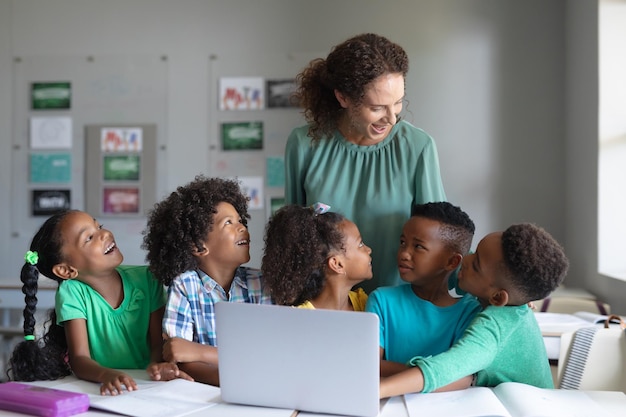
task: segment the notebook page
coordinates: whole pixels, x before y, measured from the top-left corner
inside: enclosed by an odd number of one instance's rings
[[[100,384],[83,381],[73,381],[55,386],[56,389],[87,393],[90,398],[90,407],[136,417],[174,417],[181,416],[216,405],[219,400],[219,388],[204,384],[179,379],[165,382],[147,381],[136,380],[138,387],[136,391],[126,392],[116,396],[100,396]]]
[[[411,394],[405,395],[405,401],[408,411],[409,417],[422,417],[426,416],[449,417],[512,417],[511,415],[490,388],[474,387],[462,390],[438,393],[416,394]]]
[[[520,383],[509,382],[501,384],[494,389],[500,400],[510,411],[513,417],[586,417],[611,416],[604,408],[594,401],[583,391],[571,390],[543,389]]]
[[[299,417],[303,414],[300,414],[296,411],[288,409],[281,409],[265,407],[259,407],[242,405],[227,403],[220,403],[215,406],[193,414],[193,417],[274,417]],[[324,413],[323,415],[317,414],[316,417],[328,417]]]

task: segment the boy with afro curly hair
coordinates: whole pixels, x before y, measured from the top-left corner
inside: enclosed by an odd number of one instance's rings
[[[465,256],[458,277],[458,282],[461,289],[475,295],[484,308],[474,319],[461,338],[447,351],[431,357],[415,357],[408,362],[412,367],[381,380],[380,391],[381,398],[415,392],[430,392],[462,379],[469,385],[493,387],[503,382],[519,382],[543,388],[553,388],[553,382],[543,339],[529,302],[546,297],[562,282],[568,270],[569,262],[562,248],[554,238],[542,228],[528,223],[509,226],[504,232],[490,233],[480,241],[475,253]]]
[[[264,289],[259,270],[240,266],[250,260],[249,247],[250,239],[247,227],[248,213],[248,199],[242,192],[237,181],[218,178],[207,178],[199,174],[192,182],[178,188],[151,210],[144,235],[142,248],[146,250],[150,270],[161,283],[168,287],[168,299],[163,320],[163,330],[166,341],[163,348],[164,359],[174,363],[198,381],[219,386],[214,304],[220,301],[271,304],[271,299]]]

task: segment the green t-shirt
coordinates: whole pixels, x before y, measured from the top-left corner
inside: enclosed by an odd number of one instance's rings
[[[489,306],[475,317],[461,338],[447,351],[431,357],[416,357],[410,360],[410,365],[419,366],[424,375],[424,388],[422,392],[431,392],[450,383],[470,375],[476,374],[476,385],[481,386],[493,387],[503,382],[519,382],[542,388],[554,388],[552,376],[542,335],[533,312],[527,305],[498,307]]]
[[[403,225],[410,216],[413,204],[441,201],[446,199],[440,175],[437,150],[434,140],[422,130],[403,120],[394,126],[388,136],[380,143],[370,146],[360,146],[349,142],[337,131],[333,138],[323,138],[315,146],[307,135],[308,125],[293,129],[288,139],[285,152],[285,199],[287,203],[309,206],[319,201],[331,206],[331,210],[342,214],[357,225],[364,241],[372,250],[373,278],[358,285],[369,293],[377,287],[401,284],[397,266],[397,251]]]
[[[88,333],[88,340],[91,358],[104,367],[123,369],[145,369],[150,362],[151,353],[148,337],[150,314],[165,305],[165,293],[163,287],[152,275],[145,266],[121,266],[116,269],[122,278],[124,298],[120,306],[114,310],[101,295],[88,285],[76,280],[66,280],[61,283],[56,294],[56,303],[57,323],[61,325],[68,320],[85,319]]]

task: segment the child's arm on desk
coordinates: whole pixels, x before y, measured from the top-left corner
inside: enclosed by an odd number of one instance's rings
[[[380,398],[384,398],[407,394],[408,393],[417,393],[422,391],[424,387],[424,380],[422,370],[418,367],[413,367],[387,377],[382,378],[380,384]]]
[[[161,381],[166,381],[178,378],[189,380],[194,380],[177,366],[175,362],[164,362],[163,357],[163,340],[161,326],[164,311],[163,307],[151,313],[149,327],[148,335],[150,343],[151,353],[151,361],[146,370],[152,380]]]
[[[402,363],[385,360],[380,360],[380,377],[387,377],[396,374],[411,368],[410,367]]]
[[[87,331],[86,320],[82,319],[74,319],[64,322],[68,347],[69,361],[73,373],[80,379],[101,383],[100,393],[104,395],[108,394],[113,395],[121,394],[124,390],[132,391],[137,389],[137,385],[133,378],[123,372],[113,369],[104,367],[97,363],[91,356],[89,348]]]
[[[216,347],[191,341],[179,337],[167,338],[167,336],[163,347],[163,357],[166,361],[176,363],[201,362],[217,366],[218,362],[217,351]]]
[[[415,366],[390,376],[382,378],[380,384],[380,398],[384,398],[412,393],[418,393],[422,391],[424,387],[424,377],[420,368]],[[474,376],[467,376],[438,389],[434,392],[450,391],[464,389],[470,387]]]
[[[203,362],[191,362],[187,363],[179,363],[178,365],[180,369],[188,374],[193,377],[195,381],[215,386],[219,386],[219,378],[218,367],[216,363],[215,365]]]
[[[218,364],[217,347],[206,345],[180,338],[176,337],[172,338],[166,338],[163,348],[163,356],[166,361],[173,363],[177,363],[181,371],[186,373],[196,381],[216,386],[219,386]]]

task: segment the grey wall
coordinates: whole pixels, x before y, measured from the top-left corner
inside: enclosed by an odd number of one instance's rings
[[[215,69],[208,57],[213,54],[232,75],[285,76],[285,56],[299,63],[316,56],[324,56],[333,45],[358,32],[375,31],[405,46],[412,63],[407,80],[408,120],[430,133],[437,141],[444,183],[449,200],[465,209],[478,225],[474,245],[485,234],[515,222],[532,221],[542,225],[564,244],[573,264],[566,284],[581,286],[603,297],[620,313],[626,313],[624,283],[597,275],[596,209],[597,101],[597,1],[588,0],[391,0],[387,1],[331,0],[205,0],[110,0],[105,2],[78,0],[0,0],[0,127],[0,255],[5,275],[18,274],[22,261],[15,253],[23,253],[23,236],[30,238],[35,230],[19,230],[11,222],[11,189],[16,168],[11,165],[12,132],[16,130],[12,107],[14,56],[126,56],[143,55],[168,56],[167,154],[164,158],[167,181],[158,188],[167,192],[192,179],[197,173],[216,174],[215,152],[209,149],[216,127],[213,77]],[[259,266],[265,213],[252,212],[253,266]],[[140,262],[144,258],[135,241],[119,242],[129,262]],[[299,115],[285,124],[299,124]],[[279,127],[287,132],[292,126]]]
[[[571,265],[568,281],[573,286],[585,287],[610,303],[614,312],[622,315],[626,313],[626,282],[601,275],[597,272],[598,258],[598,227],[597,223],[598,165],[598,13],[596,1],[573,1],[567,2],[566,13],[566,38],[568,42],[566,56],[566,94],[564,100],[566,110],[565,129],[566,181],[565,242]]]

